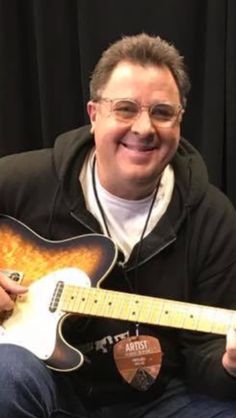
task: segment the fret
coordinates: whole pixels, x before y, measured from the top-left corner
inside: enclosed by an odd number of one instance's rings
[[[69,313],[77,313],[94,316],[124,320],[135,322],[172,327],[182,329],[220,334],[225,335],[230,327],[236,327],[236,312],[231,310],[170,300],[161,299],[152,297],[118,292],[104,289],[96,288],[79,287],[72,285],[65,285],[59,303],[59,308]]]
[[[111,293],[113,292],[107,292],[105,289],[104,292],[102,308],[102,312],[101,310],[102,316],[109,318],[112,318],[114,314],[114,308],[116,304],[115,298],[115,294]],[[115,315],[115,319],[117,316],[118,315]]]
[[[70,311],[69,308],[70,300],[71,296],[71,291],[69,287],[70,286],[64,286],[64,287],[61,298],[59,305],[59,308],[68,312]]]
[[[174,302],[173,300],[173,305],[172,326],[177,328],[184,329],[188,326],[190,330],[191,329],[195,326],[195,317],[192,312],[193,311],[189,311],[189,309],[188,305],[180,302]]]
[[[87,300],[85,313],[90,315],[97,316],[100,308],[101,310],[103,300],[102,300],[101,296],[99,299],[99,293],[97,296],[97,289],[94,289],[93,287],[92,292],[89,291],[92,289],[88,289],[88,292],[86,292],[86,298]]]
[[[183,313],[183,309],[182,305],[171,301],[163,301],[163,307],[159,320],[159,324],[163,326],[168,326],[177,327],[177,323],[179,323],[182,325],[185,313],[185,310]]]
[[[215,310],[215,314],[214,323],[212,328],[212,332],[215,333],[225,335],[231,327],[235,329],[236,321],[236,315],[234,311],[232,311],[224,309],[216,308]]]
[[[201,307],[197,306],[199,305],[183,304],[186,305],[186,306],[184,314],[184,319],[182,327],[184,329],[190,330],[194,330],[194,331],[198,329],[199,322],[199,318],[201,314]]]
[[[97,297],[97,292],[99,291],[95,288],[86,288],[84,292],[83,291],[83,295],[82,299],[86,299],[84,301],[83,310],[83,314],[92,315],[96,316],[96,314],[99,308],[98,304],[102,302],[101,298]]]
[[[89,290],[90,292],[90,288],[84,287],[77,287],[76,295],[74,298],[74,294],[73,294],[74,300],[74,304],[69,306],[72,308],[71,314],[72,313],[76,313],[85,314],[89,308],[87,305],[88,304],[88,300],[87,295]],[[71,286],[66,286],[69,288],[69,292],[72,293],[73,293],[73,287],[74,286],[69,285]]]
[[[123,308],[121,312],[121,319],[125,319],[129,321],[137,321],[137,314],[138,310],[136,305],[134,301],[134,295],[129,295],[131,294],[124,293],[123,296]]]
[[[72,286],[71,284],[69,291],[67,293],[67,308],[69,312],[76,312],[77,310],[77,305],[76,301],[78,297],[78,287],[76,286]]]
[[[198,331],[207,332],[212,332],[214,323],[215,313],[216,309],[211,307],[205,306],[201,306],[200,309],[198,325],[196,330]]]
[[[80,288],[79,291],[77,302],[77,308],[79,313],[84,314],[88,314],[90,311],[90,304],[88,296],[91,289],[89,288]]]
[[[108,291],[107,295],[108,294],[109,295],[108,300],[111,299],[110,303],[112,303],[112,312],[111,317],[115,319],[123,319],[123,315],[122,315],[124,303],[124,294],[119,292]],[[124,319],[126,319],[125,317]]]
[[[231,313],[231,320],[229,328],[233,328],[236,329],[236,311],[232,310],[230,311]]]
[[[76,290],[76,294],[77,292],[75,299],[74,298],[74,286],[70,285],[67,285],[65,291],[65,297],[63,301],[64,309],[66,311],[72,313],[76,313],[87,314],[90,309],[88,305],[88,292],[92,289],[89,289],[85,287],[77,287]],[[71,297],[72,298],[74,303],[72,305],[71,301]],[[63,295],[64,297],[64,293],[63,291]]]
[[[141,323],[143,323],[152,324],[151,315],[153,312],[153,303],[154,303],[152,298],[140,296],[141,297],[136,297],[137,303],[137,308],[139,312],[137,321]]]
[[[160,322],[160,318],[162,313],[163,307],[163,300],[161,299],[149,298],[150,302],[149,301],[151,309],[149,317],[149,323],[153,324],[154,325],[158,325]]]
[[[136,296],[131,295],[130,299],[128,303],[129,303],[129,320],[137,322],[140,314],[140,302],[139,297],[135,295]]]

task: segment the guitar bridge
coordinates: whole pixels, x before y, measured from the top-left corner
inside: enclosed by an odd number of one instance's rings
[[[7,276],[7,277],[11,279],[19,284],[22,282],[24,275],[23,273],[15,270],[5,269],[0,269],[0,272]]]

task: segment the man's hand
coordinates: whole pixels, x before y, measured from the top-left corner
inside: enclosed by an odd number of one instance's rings
[[[14,305],[14,296],[25,293],[27,292],[27,288],[23,286],[18,284],[9,278],[4,275],[4,274],[0,273],[0,312],[6,311],[10,311],[13,309]]]
[[[227,335],[226,342],[226,350],[223,356],[222,361],[223,366],[227,371],[230,374],[235,377],[236,377],[236,330],[234,329],[230,329]]]

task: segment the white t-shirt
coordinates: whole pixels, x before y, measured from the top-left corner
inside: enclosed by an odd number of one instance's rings
[[[104,213],[111,237],[116,244],[123,252],[126,260],[127,260],[135,244],[140,240],[154,195],[154,192],[143,199],[137,200],[127,200],[113,195],[103,188],[98,177],[96,167],[95,168],[95,175],[97,194]],[[160,219],[165,212],[171,199],[174,186],[174,172],[172,166],[168,165],[163,172],[156,197],[144,236],[148,235]],[[80,179],[88,210],[95,216],[101,225],[105,235],[107,233],[103,218],[95,196],[92,178],[92,168],[95,152],[93,149],[85,161],[80,174]]]

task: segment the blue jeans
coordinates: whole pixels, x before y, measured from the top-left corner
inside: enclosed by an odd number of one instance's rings
[[[11,345],[0,345],[0,414],[1,418],[70,418],[166,418],[236,418],[236,401],[222,402],[203,395],[193,394],[188,394],[181,382],[177,380],[171,382],[163,396],[148,404],[127,402],[105,407],[96,407],[91,404],[86,406],[77,394],[70,373],[55,373],[49,369],[30,352],[22,348]]]

